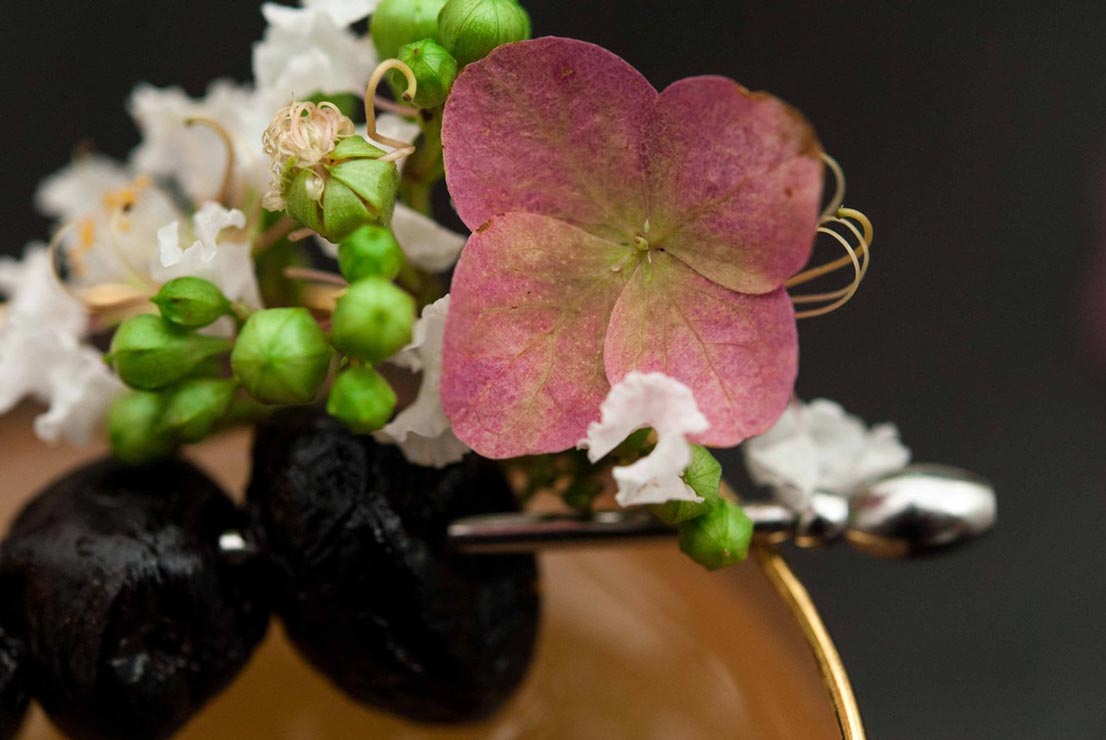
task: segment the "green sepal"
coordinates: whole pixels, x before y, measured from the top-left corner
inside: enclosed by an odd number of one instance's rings
[[[328,182],[323,198],[323,229],[315,229],[325,238],[331,241],[339,241],[363,224],[376,222],[376,215],[366,208],[366,205],[356,193],[342,182],[332,179]]]
[[[353,357],[366,362],[375,363],[392,356],[411,341],[416,309],[413,297],[389,281],[381,278],[368,277],[351,284],[348,289],[338,300],[332,319],[331,341],[336,348]]]
[[[346,280],[352,283],[366,277],[378,277],[391,281],[397,277],[404,264],[405,259],[402,250],[390,229],[382,226],[364,225],[354,231],[339,243],[338,252],[339,269]]]
[[[295,176],[285,194],[286,206],[288,215],[298,221],[304,226],[320,233],[324,232],[322,202],[322,196],[315,198],[312,194],[313,183],[320,177],[311,170],[301,170]]]
[[[191,443],[197,442],[206,437],[225,413],[235,393],[237,385],[232,379],[191,379],[180,383],[171,390],[165,410],[164,421],[167,428],[182,442]]]
[[[682,476],[685,483],[699,496],[705,500],[701,502],[689,501],[671,501],[650,507],[651,513],[663,522],[674,525],[709,513],[711,503],[718,499],[722,475],[722,466],[708,449],[699,445],[691,445],[692,453],[692,460]]]
[[[207,280],[191,276],[186,276],[171,280],[165,283],[151,300],[157,306],[163,318],[175,326],[188,329],[200,328],[209,325],[230,311],[231,303],[216,285]]]
[[[339,373],[331,389],[326,408],[330,415],[340,420],[355,434],[368,434],[383,428],[391,417],[396,405],[397,399],[394,391],[386,379],[369,366],[356,366]]]
[[[753,532],[753,523],[739,505],[722,498],[711,501],[707,513],[678,525],[678,539],[680,550],[708,569],[713,570],[740,562],[747,556]]]
[[[332,178],[346,185],[363,200],[374,223],[385,225],[391,222],[400,175],[394,162],[382,162],[377,159],[349,159],[329,168]],[[324,210],[326,208],[324,195]]]
[[[416,93],[411,102],[420,108],[429,109],[438,107],[444,104],[458,73],[458,64],[455,58],[441,45],[432,39],[428,38],[401,46],[397,58],[410,68],[417,80]],[[398,70],[392,73],[399,76]]]
[[[113,337],[107,359],[124,383],[133,388],[144,390],[154,390],[168,386],[188,376],[202,363],[230,349],[230,340],[197,334],[177,328],[159,316],[144,314],[127,320],[118,327]]]
[[[387,153],[362,137],[354,135],[342,138],[331,152],[331,159],[337,161],[360,158],[377,159]]]
[[[166,400],[163,394],[146,391],[129,391],[118,396],[112,403],[108,416],[108,432],[113,455],[124,462],[137,465],[151,462],[170,455],[178,444],[163,422]]]
[[[263,403],[276,404],[299,404],[311,402],[317,394],[328,372],[333,353],[324,333],[306,308],[274,308],[255,312],[245,323],[231,354],[231,364],[233,372],[250,394]]]

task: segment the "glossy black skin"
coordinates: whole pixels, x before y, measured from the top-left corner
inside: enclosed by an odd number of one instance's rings
[[[440,470],[410,465],[395,447],[352,435],[342,424],[317,411],[301,409],[280,413],[258,428],[248,500],[262,541],[277,570],[278,611],[298,649],[339,687],[356,700],[425,722],[461,722],[485,717],[504,704],[522,679],[531,659],[539,621],[536,565],[533,556],[462,556],[446,551],[446,525],[458,516],[518,509],[516,500],[496,465],[471,455],[465,462]]]
[[[0,581],[14,590],[9,617],[26,640],[26,671],[31,692],[65,733],[74,738],[146,740],[169,737],[236,675],[266,631],[270,608],[251,564],[229,564],[218,551],[218,538],[224,531],[241,528],[241,515],[216,483],[190,464],[175,459],[142,468],[128,468],[109,458],[76,470],[47,487],[20,513],[0,551]]]
[[[24,661],[24,644],[0,624],[0,740],[10,740],[17,735],[26,709],[28,698],[25,682],[25,674],[22,668]],[[10,596],[4,592],[0,598],[9,600]]]

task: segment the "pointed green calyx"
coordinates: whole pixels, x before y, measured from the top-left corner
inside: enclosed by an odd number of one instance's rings
[[[171,390],[165,410],[164,423],[174,436],[183,442],[192,443],[200,441],[210,433],[216,423],[224,416],[236,390],[236,382],[228,379],[204,378],[184,381]]]
[[[240,332],[231,355],[231,365],[235,375],[252,396],[263,403],[276,404],[299,404],[311,402],[318,392],[328,372],[333,352],[324,334],[308,310],[303,308],[274,308],[255,312],[247,321]]]
[[[195,277],[187,276],[171,280],[163,285],[159,291],[151,300],[158,307],[163,318],[175,326],[186,328],[199,328],[209,325],[230,311],[231,303],[215,285],[209,281]]]
[[[169,455],[176,446],[176,441],[164,423],[165,399],[162,394],[145,391],[130,391],[117,397],[112,404],[108,418],[109,436],[113,454],[122,461],[135,465],[147,463]]]
[[[455,58],[442,46],[432,39],[425,39],[402,46],[399,51],[398,59],[409,67],[414,74],[417,81],[417,90],[412,102],[420,108],[435,108],[444,104],[458,73],[458,64]]]
[[[394,391],[386,379],[370,367],[358,366],[347,369],[338,375],[331,389],[327,405],[327,412],[344,423],[354,434],[368,434],[378,430],[386,425],[394,411],[397,399]]]
[[[367,277],[377,277],[391,281],[398,275],[404,262],[404,255],[391,230],[383,226],[366,225],[357,229],[340,242],[338,250],[338,260],[341,273],[346,280],[352,283]]]
[[[387,225],[391,220],[400,179],[396,163],[377,159],[385,153],[360,137],[350,136],[342,139],[332,152],[322,174],[312,168],[296,172],[284,195],[289,215],[330,241],[340,241],[361,225]]]
[[[352,283],[346,293],[338,299],[333,316],[332,342],[337,349],[357,359],[372,363],[381,361],[396,353],[411,341],[416,309],[413,297],[389,281],[381,278],[369,277]]]
[[[678,525],[678,539],[680,550],[711,571],[743,561],[747,554],[753,531],[753,523],[738,504],[719,498],[712,502],[707,513]]]
[[[719,496],[722,473],[722,466],[708,449],[699,445],[691,445],[692,453],[692,461],[681,477],[697,495],[705,500],[701,502],[675,500],[651,507],[651,511],[657,518],[666,523],[675,525],[707,514]]]
[[[159,316],[146,314],[131,318],[121,324],[114,334],[107,359],[124,383],[133,388],[145,390],[154,390],[162,388],[189,376],[207,361],[230,349],[232,343],[227,339],[199,335],[176,327]]]
[[[439,13],[446,0],[382,0],[372,14],[370,32],[379,57],[385,59],[396,57],[403,45],[427,38],[436,37]]]
[[[438,17],[438,40],[453,56],[460,67],[481,59],[501,44],[530,39],[531,27],[529,15],[516,0],[449,0],[442,9]]]

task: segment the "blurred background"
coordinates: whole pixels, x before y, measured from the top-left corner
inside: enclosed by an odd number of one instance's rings
[[[1101,626],[1106,609],[1103,548],[1094,538],[1106,521],[1106,7],[1100,4],[940,3],[839,2],[810,5],[778,1],[624,0],[584,3],[525,0],[537,35],[568,35],[603,44],[635,65],[659,88],[690,74],[718,73],[782,97],[806,113],[849,177],[847,205],[864,210],[877,225],[872,269],[858,296],[843,311],[801,323],[801,396],[833,398],[870,422],[895,421],[918,460],[959,464],[992,478],[999,490],[1000,527],[988,540],[947,558],[915,563],[877,562],[846,551],[794,552],[790,558],[819,605],[848,667],[872,738],[1106,738],[1106,643]],[[254,2],[114,0],[100,3],[4,2],[0,49],[4,106],[0,115],[2,254],[18,254],[28,241],[47,238],[48,223],[31,210],[36,183],[66,162],[79,142],[122,158],[138,139],[123,104],[134,83],[178,84],[197,95],[217,76],[249,79],[250,44],[264,29]]]

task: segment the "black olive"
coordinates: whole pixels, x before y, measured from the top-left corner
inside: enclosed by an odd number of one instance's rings
[[[76,738],[143,740],[169,737],[237,674],[267,629],[269,601],[259,590],[252,563],[232,564],[220,556],[219,535],[242,527],[241,515],[219,487],[196,467],[175,459],[136,469],[108,459],[77,469],[44,489],[20,514],[0,552],[0,581],[12,584],[18,632],[26,639],[26,671],[31,692],[65,733]]]
[[[253,471],[247,497],[262,540],[277,569],[277,608],[293,641],[306,658],[349,695],[362,702],[425,722],[457,722],[484,718],[503,704],[520,682],[531,660],[539,619],[536,563],[532,556],[462,556],[446,549],[446,527],[458,516],[517,509],[517,501],[496,465],[471,455],[464,462],[439,470],[408,464],[396,447],[353,436],[341,423],[310,408],[284,411],[259,427],[253,453]]]
[[[17,735],[26,709],[28,699],[23,669],[24,648],[22,642],[0,624],[0,740],[9,740]],[[14,603],[10,595],[4,590],[2,597],[5,604]]]

